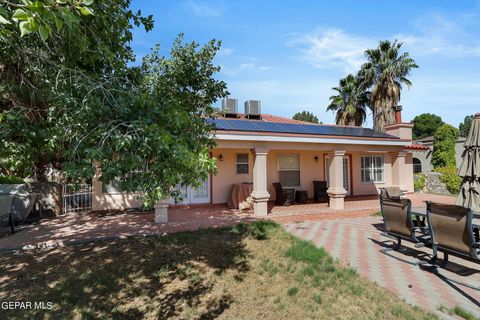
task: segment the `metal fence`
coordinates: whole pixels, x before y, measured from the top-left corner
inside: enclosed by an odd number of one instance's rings
[[[63,214],[74,212],[87,212],[92,210],[92,186],[89,184],[81,184],[80,187],[72,185],[63,185]]]

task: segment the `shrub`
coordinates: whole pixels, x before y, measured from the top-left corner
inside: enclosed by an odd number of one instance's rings
[[[415,174],[414,177],[414,191],[416,192],[424,190],[424,189],[426,185],[426,179],[425,175],[421,174]]]
[[[435,131],[432,158],[432,163],[435,168],[448,167],[456,167],[455,150],[455,143],[457,138],[459,134],[459,130],[451,125],[445,124],[440,127]]]
[[[0,184],[23,184],[24,182],[24,180],[22,178],[14,176],[0,176]]]
[[[454,167],[444,167],[442,168],[437,168],[433,170],[442,174],[440,178],[441,182],[445,183],[447,189],[450,193],[455,194],[459,194],[462,181],[461,177],[457,175],[457,169]]]

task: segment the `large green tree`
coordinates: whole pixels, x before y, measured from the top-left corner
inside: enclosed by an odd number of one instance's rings
[[[205,118],[216,116],[212,104],[226,93],[226,84],[213,76],[220,69],[211,62],[219,48],[219,42],[213,41],[202,47],[195,43],[184,43],[181,37],[176,40],[168,58],[163,57],[157,48],[137,67],[130,66],[135,57],[130,46],[133,25],[142,26],[148,31],[153,27],[153,19],[129,10],[130,0],[96,1],[52,1],[47,0],[18,4],[2,3],[0,13],[7,22],[1,23],[0,82],[0,148],[2,172],[33,175],[39,180],[44,179],[46,169],[52,167],[60,170],[72,181],[90,180],[95,173],[94,164],[98,166],[101,180],[106,183],[118,178],[126,191],[140,191],[145,204],[152,204],[171,195],[178,196],[174,189],[177,184],[196,185],[214,169],[214,162],[207,152],[214,144],[209,134],[211,127]],[[28,17],[24,20],[18,19],[18,9],[25,11]],[[25,32],[23,22],[27,22],[29,32]],[[39,30],[42,22],[47,32]]]
[[[459,133],[458,129],[448,124],[444,124],[438,128],[435,132],[434,137],[434,141],[432,155],[432,164],[435,168],[452,167],[456,167],[456,157],[455,144],[458,137]]]
[[[60,126],[64,117],[75,117],[77,113],[66,113],[66,107],[78,104],[85,96],[85,92],[95,92],[91,89],[98,87],[109,88],[114,78],[127,77],[131,70],[126,66],[135,58],[129,44],[132,38],[131,28],[134,25],[143,25],[148,32],[153,26],[152,17],[143,17],[140,12],[134,13],[128,9],[130,0],[115,0],[106,2],[82,0],[42,1],[25,1],[0,2],[1,21],[0,28],[0,120],[2,124],[0,129],[1,170],[2,174],[15,173],[22,176],[31,175],[40,180],[45,179],[45,172],[48,167],[60,168],[65,160],[65,151],[69,146],[60,140],[61,135],[67,128]]]
[[[327,107],[327,111],[332,111],[336,113],[336,125],[346,125],[361,126],[365,121],[367,116],[368,94],[360,84],[357,78],[350,73],[348,76],[340,80],[338,86],[331,88],[338,93],[330,97],[330,103]]]
[[[464,121],[459,124],[459,135],[462,137],[467,137],[469,133],[472,122],[474,118],[474,115],[469,115],[464,118]]]
[[[314,123],[318,124],[319,122],[318,118],[312,113],[308,111],[304,111],[300,112],[297,112],[292,118],[295,120],[303,121],[307,122]]]
[[[385,41],[380,41],[378,47],[374,49],[369,49],[364,52],[368,61],[362,65],[359,75],[362,85],[366,89],[371,91],[370,99],[370,103],[373,113],[373,129],[380,131],[385,131],[385,126],[391,124],[395,124],[395,109],[400,101],[402,85],[406,85],[409,87],[413,84],[407,77],[413,69],[418,67],[414,60],[410,58],[409,53],[405,52],[401,53],[402,43],[395,40],[393,43],[387,40]]]
[[[425,113],[415,117],[412,121],[414,125],[413,130],[413,139],[421,139],[426,137],[433,136],[435,132],[438,128],[444,124],[444,123],[441,117],[434,114]]]

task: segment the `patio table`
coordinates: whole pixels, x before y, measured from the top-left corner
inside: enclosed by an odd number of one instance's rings
[[[247,209],[251,209],[253,206],[253,201],[251,197],[251,194],[253,190],[253,184],[249,183],[237,183],[232,185],[232,190],[230,196],[228,200],[228,207],[234,209],[241,209],[239,210]]]

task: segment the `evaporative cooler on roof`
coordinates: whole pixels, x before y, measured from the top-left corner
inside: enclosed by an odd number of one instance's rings
[[[246,101],[245,102],[245,116],[249,119],[261,119],[261,101],[257,100],[248,100]]]
[[[225,117],[228,118],[238,118],[238,100],[236,99],[231,98],[227,98],[222,100],[222,111]]]

